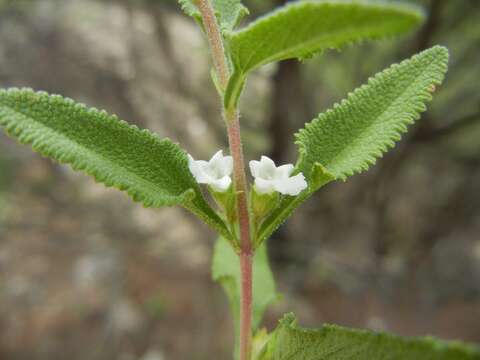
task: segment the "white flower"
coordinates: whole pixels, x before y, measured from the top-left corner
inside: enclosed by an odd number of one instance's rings
[[[265,156],[262,156],[260,161],[256,161],[254,160],[249,163],[251,172],[255,180],[255,189],[260,194],[268,194],[278,190],[281,194],[295,196],[304,190],[308,185],[302,172],[294,176],[290,176],[294,169],[293,164],[288,164],[276,167],[274,162],[269,158]]]
[[[189,165],[189,169],[198,183],[210,185],[215,192],[224,192],[228,190],[232,181],[230,177],[233,169],[233,160],[231,156],[223,156],[223,151],[221,150],[214,154],[210,161],[194,160],[192,156],[188,155]]]

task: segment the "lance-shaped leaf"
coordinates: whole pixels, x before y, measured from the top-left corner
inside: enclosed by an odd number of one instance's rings
[[[449,54],[447,48],[436,46],[400,63],[392,66],[369,80],[367,84],[359,88],[349,95],[347,99],[338,104],[309,123],[296,136],[296,142],[299,147],[300,159],[297,167],[310,181],[314,181],[314,164],[320,164],[336,178],[344,180],[349,176],[367,170],[384,152],[393,147],[407,129],[407,125],[411,124],[420,117],[420,113],[426,110],[425,104],[432,99],[431,94],[443,80],[447,67]]]
[[[218,23],[223,31],[231,31],[241,20],[245,16],[249,13],[247,8],[241,4],[241,0],[211,0],[216,14]],[[195,0],[178,0],[184,12],[188,15],[194,17],[197,22],[202,23],[201,15],[195,3]]]
[[[239,257],[233,250],[231,246],[223,239],[219,238],[215,246],[212,267],[212,275],[213,279],[221,284],[227,294],[234,319],[235,327],[237,334],[239,330],[240,296],[240,286],[241,286]],[[274,279],[269,265],[267,252],[265,244],[259,247],[255,254],[253,266],[253,330],[257,329],[268,306],[280,296],[277,293]],[[238,344],[236,344],[236,350],[238,350]]]
[[[299,147],[300,157],[296,169],[304,174],[309,185],[308,189],[296,197],[284,197],[279,206],[263,223],[257,236],[257,243],[263,242],[286,220],[297,207],[319,188],[336,179],[344,180],[349,176],[365,170],[398,141],[409,125],[420,117],[420,113],[426,110],[425,103],[431,100],[431,94],[437,85],[441,83],[447,70],[448,51],[445,47],[436,46],[393,66],[370,79],[368,83],[354,91],[349,97],[308,124],[296,136],[296,142]]]
[[[405,359],[438,360],[480,360],[480,348],[454,341],[448,342],[429,337],[417,338],[404,338],[385,333],[380,333],[363,330],[350,329],[334,325],[324,325],[318,330],[303,329],[299,327],[293,314],[288,314],[281,321],[270,341],[264,349],[261,360],[342,360],[346,359],[365,360],[384,360],[388,359],[397,360]]]
[[[35,92],[29,89],[0,90],[0,127],[4,128],[8,134],[23,144],[30,144],[34,150],[61,163],[69,164],[76,170],[82,171],[109,187],[114,187],[127,192],[136,201],[147,207],[158,207],[178,204],[183,206],[196,214],[222,234],[230,235],[223,222],[210,207],[204,199],[198,186],[189,171],[186,154],[179,146],[168,139],[162,139],[147,130],[141,130],[104,112],[83,105],[57,95],[49,95],[44,92]]]
[[[234,68],[234,73],[229,83],[225,96],[225,106],[228,108],[234,105],[238,99],[247,73],[260,66],[268,63],[293,58],[303,59],[327,49],[338,49],[347,44],[364,40],[384,38],[404,33],[421,23],[423,16],[422,12],[416,7],[404,4],[367,1],[334,1],[301,1],[295,2],[267,15],[252,23],[244,29],[230,34],[229,39],[229,47]]]

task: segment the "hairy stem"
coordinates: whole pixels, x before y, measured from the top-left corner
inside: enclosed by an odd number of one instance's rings
[[[240,237],[240,263],[241,285],[240,314],[240,360],[251,360],[252,336],[252,289],[253,285],[252,278],[252,262],[253,254],[250,233],[250,223],[247,200],[247,189],[245,171],[238,114],[236,111],[232,114],[226,112],[225,114],[228,126],[228,134],[231,154],[234,160],[234,182],[237,195],[237,207],[239,223]]]
[[[240,235],[240,262],[241,284],[240,317],[240,360],[251,360],[252,338],[252,293],[253,253],[250,232],[250,222],[247,199],[248,189],[247,185],[239,119],[238,109],[225,109],[224,115],[227,126],[229,145],[234,164],[234,184],[236,195],[237,207]],[[215,69],[222,91],[226,88],[230,75],[225,56],[222,36],[212,7],[209,0],[195,0],[200,11],[208,40],[211,50]]]
[[[252,301],[253,303],[252,290],[253,254],[245,253],[241,252],[240,257],[241,283],[241,291],[240,328],[240,341],[239,345],[240,349],[240,360],[251,360],[252,342]]]
[[[228,137],[231,154],[233,158],[234,168],[234,181],[237,198],[237,207],[239,223],[240,237],[240,244],[241,252],[247,254],[252,254],[252,249],[250,235],[250,223],[247,199],[247,186],[241,137],[239,119],[237,111],[225,113],[227,124]]]
[[[196,4],[201,14],[205,30],[211,51],[215,69],[221,88],[225,89],[227,85],[229,77],[229,72],[225,56],[223,42],[219,27],[217,23],[214,11],[209,0],[196,0]]]

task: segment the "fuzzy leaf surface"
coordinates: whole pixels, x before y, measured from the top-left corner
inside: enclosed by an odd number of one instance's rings
[[[158,207],[179,204],[192,211],[213,227],[228,237],[228,232],[223,222],[210,207],[204,199],[198,186],[188,168],[188,161],[185,153],[179,146],[168,139],[162,139],[147,130],[141,130],[102,111],[90,108],[58,95],[50,95],[44,92],[35,92],[29,89],[0,90],[0,126],[9,135],[23,144],[31,145],[33,150],[60,163],[70,164],[73,169],[81,171],[93,177],[96,181],[126,192],[136,201],[141,203],[146,207]]]
[[[277,61],[293,58],[304,59],[327,49],[338,49],[348,44],[364,40],[385,38],[407,32],[422,22],[423,14],[417,7],[398,3],[375,2],[363,0],[339,1],[317,1],[308,0],[291,3],[259,19],[240,31],[232,32],[229,37],[229,45],[234,72],[225,95],[225,101],[227,108],[237,101],[247,73],[252,70],[262,65]]]
[[[239,328],[240,298],[240,268],[239,257],[233,250],[230,244],[222,238],[219,238],[216,243],[213,256],[212,273],[213,280],[220,283],[224,289],[228,297],[232,313],[234,317],[235,328],[237,333]],[[253,266],[253,330],[257,329],[268,306],[279,297],[276,288],[272,272],[269,264],[266,246],[264,245],[259,247],[255,254]]]
[[[349,176],[366,170],[400,139],[402,133],[407,132],[407,127],[420,117],[420,113],[426,110],[425,104],[431,100],[431,95],[437,85],[441,84],[447,70],[449,54],[447,48],[435,46],[385,70],[369,80],[367,84],[357,89],[344,100],[306,125],[296,136],[296,142],[299,147],[300,159],[297,168],[311,181],[315,164],[320,164],[336,178],[344,180]]]
[[[303,329],[299,327],[293,314],[288,314],[281,321],[272,338],[266,347],[260,359],[265,360],[342,360],[346,359],[367,360],[411,360],[415,359],[430,360],[480,360],[480,348],[457,342],[446,342],[431,337],[415,338],[405,338],[385,333],[380,333],[364,330],[351,329],[334,325],[324,325],[318,330]]]
[[[216,13],[218,23],[223,31],[231,31],[241,20],[245,16],[249,13],[247,8],[243,6],[240,0],[213,0],[213,6]],[[195,0],[178,0],[184,12],[188,15],[194,17],[197,22],[202,23],[201,15],[195,3]]]

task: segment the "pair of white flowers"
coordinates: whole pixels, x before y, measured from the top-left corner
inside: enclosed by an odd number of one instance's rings
[[[258,194],[270,194],[274,192],[278,192],[285,195],[296,196],[308,186],[302,173],[291,176],[294,169],[293,164],[288,164],[277,167],[273,161],[266,156],[262,156],[260,161],[251,160],[249,164],[251,173],[255,180],[255,189]],[[228,190],[232,182],[231,176],[233,169],[233,158],[230,156],[223,156],[223,151],[219,150],[209,161],[195,160],[188,154],[189,164],[189,169],[198,183],[210,185],[215,192],[224,192]]]

